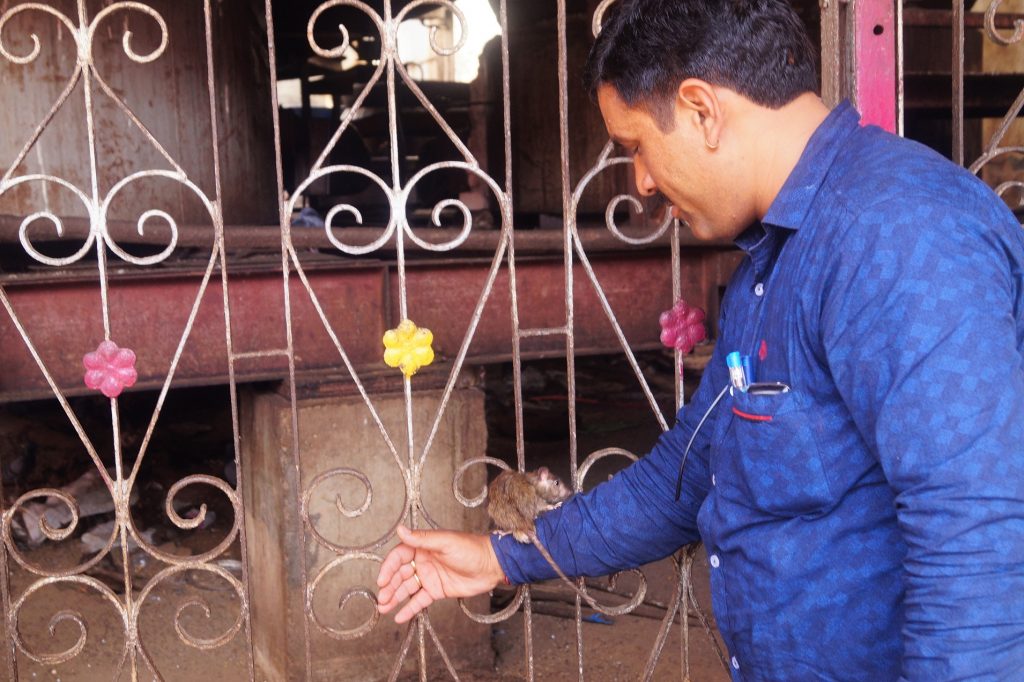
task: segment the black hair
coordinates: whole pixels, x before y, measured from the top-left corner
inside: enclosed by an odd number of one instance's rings
[[[613,86],[624,102],[630,106],[643,105],[656,114],[671,103],[679,83],[692,77],[731,89],[757,104],[776,110],[805,92],[818,92],[816,56],[803,24],[788,0],[620,0],[611,6],[604,18],[602,29],[591,51],[585,71],[585,83],[592,97],[603,83]]]

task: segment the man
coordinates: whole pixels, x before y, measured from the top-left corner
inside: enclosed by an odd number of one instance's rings
[[[637,187],[643,195],[663,192],[698,238],[732,238],[747,253],[723,299],[720,339],[694,399],[648,455],[613,479],[538,520],[538,535],[568,575],[600,575],[655,560],[700,537],[709,552],[714,609],[736,680],[1024,680],[1024,234],[1002,201],[973,176],[913,142],[861,126],[848,103],[829,113],[817,97],[813,52],[796,16],[784,0],[624,0],[611,12],[591,55],[588,71],[610,136],[634,154]],[[395,619],[406,621],[438,598],[480,594],[507,578],[513,584],[551,577],[551,571],[533,549],[511,539],[401,529],[402,542],[384,561],[379,580],[382,613],[409,599]],[[768,395],[731,388],[725,357],[732,350],[751,356],[757,381],[785,384]],[[675,500],[676,474],[690,438],[680,499]]]

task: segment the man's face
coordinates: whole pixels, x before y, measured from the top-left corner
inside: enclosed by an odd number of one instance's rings
[[[725,161],[706,148],[703,128],[699,124],[700,116],[676,105],[665,115],[671,117],[671,129],[663,130],[650,112],[642,106],[630,106],[623,101],[613,86],[604,84],[598,90],[598,102],[609,136],[633,157],[637,189],[642,196],[651,196],[660,191],[672,205],[673,215],[687,223],[695,236],[701,240],[733,239],[748,226],[751,220],[741,215],[737,204],[730,202],[729,194],[738,188],[725,182]]]

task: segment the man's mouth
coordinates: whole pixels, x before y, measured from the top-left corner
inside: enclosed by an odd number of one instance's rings
[[[674,216],[676,211],[665,195],[660,192],[656,192],[653,196],[647,197],[644,203],[644,207],[645,211],[652,221],[656,223],[661,223],[666,219],[669,212]]]

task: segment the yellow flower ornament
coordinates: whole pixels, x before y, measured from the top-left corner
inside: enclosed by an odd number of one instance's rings
[[[384,360],[389,367],[400,368],[406,377],[412,377],[419,369],[432,363],[434,359],[434,352],[431,345],[433,338],[432,332],[424,328],[420,328],[410,320],[403,320],[396,329],[388,330],[383,337],[383,342],[385,347]]]

